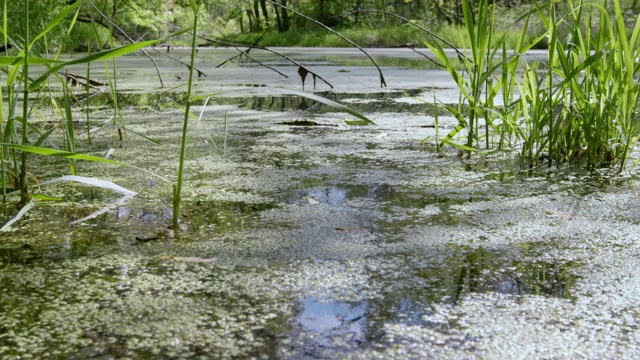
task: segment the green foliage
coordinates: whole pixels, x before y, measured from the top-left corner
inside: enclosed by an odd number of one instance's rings
[[[493,146],[492,137],[498,137],[498,147],[519,142],[522,146],[522,165],[529,167],[536,166],[542,160],[547,160],[549,165],[576,162],[590,168],[618,166],[623,171],[630,152],[640,137],[639,107],[640,90],[633,77],[640,68],[636,61],[640,56],[640,19],[631,28],[624,22],[623,9],[620,0],[614,0],[608,9],[606,1],[566,1],[563,17],[558,15],[559,2],[555,1],[538,6],[517,21],[524,19],[523,28],[516,41],[513,54],[507,55],[506,37],[500,37],[495,43],[495,7],[491,11],[487,0],[479,1],[474,15],[470,0],[463,0],[465,28],[462,38],[466,45],[462,62],[464,69],[459,71],[437,40],[426,40],[425,44],[434,52],[445,66],[460,89],[461,99],[458,107],[445,106],[460,122],[442,141],[463,149],[452,141],[466,128],[466,143],[463,148],[470,153],[481,146],[480,125],[484,125],[484,143],[487,149]],[[530,63],[519,61],[520,55],[540,41],[543,37],[547,38],[549,49],[545,61]],[[539,38],[527,40],[526,34],[530,21],[529,16],[536,14],[547,30]],[[503,97],[502,104],[495,102],[499,94]]]
[[[6,33],[9,42],[14,46],[24,46],[27,27],[33,35],[40,33],[44,30],[46,24],[50,23],[52,18],[60,14],[65,8],[59,5],[59,1],[53,0],[29,1],[28,16],[25,16],[25,1],[12,0],[14,1],[6,1],[6,12],[4,7],[0,8],[3,18],[6,14]],[[64,27],[56,27],[46,31],[47,35],[49,41],[54,43],[61,40],[65,35],[65,31]],[[34,50],[39,51],[44,51],[45,47],[43,42],[38,42]],[[2,45],[6,45],[3,39]]]
[[[549,69],[547,77],[532,73],[538,69],[526,67],[523,89],[533,111],[524,118],[530,125],[523,150],[523,161],[530,166],[536,164],[543,153],[551,162],[576,161],[583,162],[590,168],[618,165],[620,170],[624,169],[629,153],[640,136],[640,126],[638,122],[638,102],[640,98],[640,89],[633,78],[638,69],[636,62],[640,53],[637,46],[640,34],[640,20],[628,33],[623,17],[620,0],[614,0],[612,11],[608,10],[604,1],[567,3],[573,10],[566,17],[558,18],[552,6],[547,13],[541,9],[540,15],[548,26],[550,45],[547,63]],[[566,43],[557,38],[558,28],[564,25],[570,29],[570,36]]]

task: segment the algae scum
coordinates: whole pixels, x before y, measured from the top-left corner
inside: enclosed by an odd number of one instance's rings
[[[375,72],[369,68],[328,62],[318,55],[314,70],[338,81],[326,96],[352,105],[377,122],[375,127],[346,126],[345,115],[301,98],[265,94],[254,98],[230,92],[207,103],[202,120],[192,122],[187,156],[183,232],[176,238],[165,226],[171,222],[171,185],[137,170],[81,163],[78,173],[112,181],[139,194],[91,220],[75,225],[68,224],[117,201],[119,195],[82,185],[58,184],[43,186],[42,192],[64,198],[62,202],[39,202],[29,215],[0,236],[0,358],[106,359],[113,358],[273,358],[296,359],[339,358],[351,359],[426,358],[637,358],[640,354],[640,264],[638,192],[636,176],[615,177],[562,169],[543,169],[533,174],[521,174],[512,153],[496,153],[467,160],[458,158],[452,148],[439,157],[428,139],[423,147],[419,141],[435,134],[432,106],[419,104],[414,98],[452,97],[453,86],[440,71],[385,67],[391,88],[380,90]],[[82,152],[103,156],[110,147],[116,148],[112,158],[173,178],[177,164],[181,112],[164,101],[180,92],[154,93],[153,69],[138,57],[119,59],[119,70],[124,71],[122,109],[127,128],[162,142],[160,146],[128,133],[121,145],[114,130],[98,131],[91,147],[84,142]],[[299,87],[295,68],[272,59],[271,64],[291,77],[285,80],[247,63],[216,71],[212,59],[225,57],[213,51],[200,57],[210,78],[200,81],[198,91],[208,93],[245,84]],[[35,167],[43,180],[66,172],[66,162],[47,159]],[[114,113],[96,103],[92,121],[99,123]],[[441,134],[455,125],[455,119],[440,117]],[[174,65],[165,75],[181,73]],[[86,132],[86,124],[80,124],[77,133]],[[224,118],[228,124],[225,149]]]

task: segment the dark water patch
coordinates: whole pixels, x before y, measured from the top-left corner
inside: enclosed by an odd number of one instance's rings
[[[27,244],[23,244],[18,246],[8,247],[4,247],[0,248],[0,268],[2,268],[4,264],[14,263],[17,264],[24,264],[31,263],[41,256],[34,250],[33,245]]]
[[[256,225],[260,218],[260,212],[277,208],[277,205],[269,203],[253,203],[238,201],[197,200],[192,202],[186,200],[182,206],[182,222],[180,235],[181,239],[190,239],[200,230],[206,229],[208,236],[220,236],[230,232],[241,231]],[[165,241],[173,239],[175,233],[166,227],[171,223],[173,214],[172,209],[167,206],[156,209],[125,207],[120,207],[117,212],[117,224],[127,225],[131,228],[128,242],[138,245],[162,246]]]
[[[337,125],[323,124],[311,120],[305,119],[295,119],[297,120],[281,122],[278,124],[300,127],[306,127],[331,126],[335,126]]]
[[[423,191],[409,191],[397,192],[388,200],[394,205],[404,208],[416,208],[420,209],[430,205],[456,205],[481,201],[487,201],[492,200],[494,196],[487,192],[487,189],[476,189],[472,188],[452,189],[425,188]]]
[[[380,338],[383,334],[383,324],[393,324],[416,325],[442,330],[455,324],[432,323],[427,319],[434,313],[433,306],[437,304],[448,304],[455,306],[469,294],[478,293],[496,293],[514,296],[538,296],[567,299],[573,299],[573,289],[578,278],[574,274],[579,264],[573,261],[561,260],[555,261],[539,260],[539,250],[532,245],[525,245],[520,248],[507,250],[480,248],[473,249],[465,246],[456,246],[438,250],[431,249],[423,255],[413,254],[402,254],[390,255],[384,259],[385,265],[380,267],[372,266],[370,270],[371,281],[383,290],[382,296],[368,299],[367,304],[368,333],[367,338],[373,340]]]
[[[372,156],[347,155],[339,158],[337,162],[338,165],[346,169],[382,169],[399,168],[398,164],[401,164],[401,161],[391,159]]]
[[[332,205],[343,205],[349,200],[360,198],[375,200],[382,207],[395,206],[406,209],[422,210],[426,208],[435,206],[445,210],[450,206],[492,200],[493,196],[485,189],[464,188],[460,189],[439,188],[426,188],[421,191],[413,189],[405,189],[400,186],[395,186],[388,184],[353,184],[323,185],[333,180],[327,179],[311,178],[299,184],[300,188],[283,195],[281,199],[285,202],[307,202],[311,200]]]
[[[390,272],[383,271],[372,275],[387,284],[386,291],[394,296],[403,293],[402,298],[410,298],[425,304],[440,302],[455,304],[469,293],[483,293],[490,292],[520,296],[531,295],[571,299],[573,287],[577,279],[573,271],[580,265],[576,262],[568,260],[553,262],[538,259],[544,249],[533,244],[525,244],[517,248],[509,249],[472,248],[464,246],[450,246],[444,249],[436,250],[419,258],[412,254],[400,254],[392,255],[386,260],[393,264]]]
[[[72,227],[67,225],[51,224],[51,232],[40,231],[27,228],[14,231],[11,238],[1,237],[0,241],[8,245],[0,249],[0,266],[18,265],[39,267],[48,264],[64,263],[64,261],[102,254],[107,254],[125,252],[132,250],[132,245],[123,240],[127,237],[118,233],[112,228],[97,228],[92,226]]]
[[[141,208],[129,205],[122,205],[76,225],[69,225],[70,222],[83,218],[99,209],[97,206],[63,206],[57,205],[32,209],[29,221],[34,221],[34,217],[50,225],[48,230],[26,226],[17,228],[14,232],[1,234],[0,239],[6,246],[0,247],[0,264],[41,263],[54,262],[94,255],[118,253],[130,253],[145,254],[156,253],[167,248],[171,242],[177,239],[175,232],[168,227],[172,219],[172,209],[168,206],[160,206],[156,208]],[[197,201],[183,203],[183,211],[180,240],[196,240],[201,238],[202,232],[206,230],[207,240],[232,232],[242,231],[257,226],[260,220],[260,212],[277,208],[277,205],[268,203],[252,203],[237,201]]]

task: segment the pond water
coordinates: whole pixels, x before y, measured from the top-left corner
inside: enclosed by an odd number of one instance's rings
[[[502,358],[632,358],[640,356],[640,209],[637,205],[639,181],[633,170],[615,176],[605,171],[587,173],[573,168],[542,168],[523,173],[514,152],[495,152],[462,159],[452,147],[435,153],[433,100],[457,102],[455,85],[445,74],[408,49],[375,50],[389,86],[381,89],[377,72],[355,51],[340,49],[281,49],[332,83],[334,89],[318,81],[316,93],[359,110],[376,122],[377,126],[349,126],[343,121],[351,117],[308,99],[280,94],[278,88],[302,89],[296,67],[275,56],[251,51],[255,58],[285,74],[287,78],[246,60],[214,67],[236,53],[232,50],[200,49],[197,66],[207,74],[195,87],[200,94],[218,94],[194,106],[201,119],[190,123],[181,232],[177,234],[167,228],[171,220],[171,184],[135,169],[80,162],[78,174],[108,180],[138,193],[120,203],[120,194],[79,184],[58,183],[42,186],[40,191],[61,201],[38,201],[29,214],[0,235],[0,358],[104,359],[215,358],[349,359]],[[112,124],[114,98],[104,89],[89,97],[91,123],[77,106],[78,151],[132,164],[173,180],[177,169],[182,113],[175,103],[184,104],[184,67],[153,52],[166,85],[161,89],[154,68],[141,54],[117,59],[118,97],[123,120],[115,123],[125,135],[122,141]],[[42,181],[68,173],[64,160],[33,158],[32,172]],[[35,125],[44,128],[58,120],[45,105],[34,110]],[[455,119],[440,113],[440,134],[455,126]],[[92,63],[91,78],[106,80],[104,66]],[[2,213],[6,222],[17,213],[11,204]],[[70,224],[107,207],[106,212],[78,224]],[[170,55],[186,61],[187,50],[175,50]],[[70,68],[71,73],[86,74],[86,68]],[[85,135],[90,128],[93,139],[89,144]],[[305,91],[314,91],[308,77]]]

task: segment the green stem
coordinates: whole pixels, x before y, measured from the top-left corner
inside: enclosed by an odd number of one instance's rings
[[[91,73],[90,74],[91,65],[90,61],[87,65],[86,78],[88,83],[87,83],[85,88],[86,94],[86,100],[85,105],[86,117],[87,139],[88,144],[90,145],[92,140],[91,136],[90,115],[90,92],[89,81]],[[91,35],[89,38],[88,55],[90,55],[92,50],[91,41],[90,43]],[[99,39],[96,41],[99,42]]]
[[[5,151],[6,147],[4,145],[0,145],[0,167],[2,179],[2,191],[3,203],[7,202],[6,201],[6,187],[7,177],[5,176],[6,172],[5,163]],[[5,0],[3,2],[3,27],[2,25],[3,33],[3,44],[8,47],[7,26],[8,28],[7,5],[7,1]],[[4,143],[4,133],[2,129],[4,124],[4,103],[0,101],[0,139],[3,139]],[[10,105],[10,91],[11,90],[7,89],[8,100]],[[0,99],[3,99],[1,86],[0,88]],[[5,55],[8,55],[8,51],[5,51]]]
[[[183,181],[183,177],[184,161],[186,145],[188,125],[190,111],[191,97],[193,81],[193,72],[196,54],[197,26],[198,15],[197,8],[194,12],[194,21],[192,37],[192,43],[190,64],[189,71],[189,79],[187,93],[187,102],[185,108],[185,112],[182,131],[180,155],[178,175],[177,183],[174,188],[173,209],[173,227],[176,232],[179,228],[181,192]]]
[[[23,144],[27,144],[27,130],[29,83],[28,84],[29,63],[28,59],[30,47],[29,20],[29,0],[24,0],[25,8],[25,21],[26,27],[24,57],[24,67],[23,71],[24,85],[22,126],[21,143]],[[24,205],[30,201],[30,196],[26,179],[27,175],[27,152],[21,152],[21,166],[19,178],[21,194],[20,200],[20,204]]]

